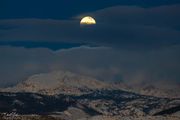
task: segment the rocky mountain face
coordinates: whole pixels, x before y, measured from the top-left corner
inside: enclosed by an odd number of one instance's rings
[[[7,88],[0,91],[0,118],[5,120],[10,119],[26,120],[27,119],[31,120],[38,119],[67,120],[107,120],[140,120],[144,119],[151,120],[159,119],[166,120],[180,120],[180,98],[176,97],[170,97],[162,95],[160,92],[157,94],[154,93],[157,89],[153,87],[148,87],[144,90],[150,92],[138,94],[142,92],[136,91],[130,86],[123,84],[110,84],[97,80],[93,78],[72,73],[70,72],[56,71],[54,72],[41,74],[37,74],[30,77],[25,81],[11,88]],[[169,91],[170,93],[173,91]],[[158,95],[160,94],[163,96]]]
[[[120,90],[96,90],[91,93],[80,95],[67,95],[61,94],[53,96],[49,96],[33,93],[0,93],[0,112],[9,114],[13,112],[19,115],[35,114],[42,115],[47,115],[56,116],[59,118],[70,120],[76,118],[88,117],[99,116],[110,116],[112,117],[117,116],[126,117],[130,116],[135,118],[139,117],[152,116],[154,117],[159,116],[172,116],[176,118],[180,117],[179,115],[173,116],[173,115],[180,111],[180,99],[173,99],[161,98],[146,96]],[[75,116],[80,113],[82,115]]]

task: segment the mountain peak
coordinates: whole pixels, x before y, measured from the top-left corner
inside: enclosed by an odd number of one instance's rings
[[[108,85],[105,83],[95,79],[95,78],[90,77],[77,74],[67,71],[52,71],[54,72],[37,74],[31,76],[26,80],[11,88],[7,88],[6,91],[25,92],[33,92],[37,93],[46,94],[52,95],[62,93],[77,94],[82,92],[86,92],[91,90],[98,89],[106,88]]]

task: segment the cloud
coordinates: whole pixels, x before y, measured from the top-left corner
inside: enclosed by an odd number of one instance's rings
[[[128,24],[153,26],[160,27],[171,28],[175,28],[179,27],[180,29],[180,23],[178,22],[180,19],[180,14],[179,9],[180,4],[176,4],[178,5],[171,5],[161,6],[149,8],[144,8],[136,6],[118,6],[107,8],[101,10],[95,11],[97,12],[92,13],[97,19],[102,20],[105,22],[113,22],[117,24]]]
[[[91,76],[101,80],[110,81],[123,81],[129,84],[138,84],[142,83],[151,84],[166,85],[175,85],[180,83],[179,78],[180,64],[179,66],[180,56],[179,54],[180,50],[180,46],[173,46],[164,48],[145,51],[139,51],[119,49],[107,47],[93,47],[83,46],[72,48],[55,51],[50,50],[45,48],[33,48],[29,49],[21,47],[15,47],[1,46],[0,49],[0,74],[1,78],[0,83],[1,87],[9,85],[14,85],[21,81],[26,80],[30,76],[36,73],[48,72],[58,70],[66,70],[85,75]]]
[[[90,15],[95,17],[97,21],[97,25],[89,27],[80,27],[79,23],[81,15],[70,20],[64,20],[42,19],[24,19],[0,20],[0,41],[20,41],[55,42],[80,43],[93,44],[93,45],[114,46],[120,47],[125,46],[129,47],[140,46],[148,46],[152,47],[157,46],[166,46],[170,45],[179,44],[180,34],[180,5],[159,6],[152,8],[145,8],[134,6],[119,6],[107,8],[90,13],[86,13],[86,15]]]

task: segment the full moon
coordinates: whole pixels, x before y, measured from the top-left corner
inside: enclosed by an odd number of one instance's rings
[[[89,16],[87,16],[83,18],[82,19],[80,22],[81,25],[92,25],[96,24],[96,23],[95,19]]]

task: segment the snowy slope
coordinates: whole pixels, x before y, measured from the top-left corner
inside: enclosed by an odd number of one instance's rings
[[[46,94],[52,95],[61,93],[78,94],[83,92],[87,92],[91,90],[98,89],[106,88],[108,86],[106,83],[102,82],[90,77],[84,76],[69,72],[59,71],[54,71],[54,72],[39,74],[34,75],[28,78],[27,80],[23,82],[18,84],[18,85],[11,88],[7,88],[3,91],[10,92],[30,92]]]

